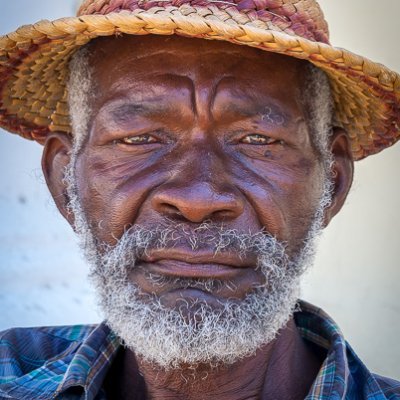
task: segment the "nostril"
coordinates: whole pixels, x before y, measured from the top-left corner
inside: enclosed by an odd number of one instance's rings
[[[172,204],[165,202],[161,202],[158,206],[158,211],[162,213],[169,214],[181,214],[179,208]]]
[[[223,220],[228,219],[234,218],[236,214],[237,213],[233,210],[227,209],[223,210],[218,210],[214,211],[212,215],[213,219]]]

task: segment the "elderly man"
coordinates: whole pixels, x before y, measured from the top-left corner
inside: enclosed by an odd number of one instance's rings
[[[9,330],[1,335],[0,399],[400,399],[400,383],[371,374],[347,344],[336,324],[323,311],[298,299],[299,279],[312,262],[316,236],[342,208],[352,182],[353,162],[381,150],[398,141],[400,120],[400,76],[382,66],[328,44],[327,26],[315,0],[228,1],[161,1],[85,0],[77,17],[27,26],[0,40],[0,124],[9,130],[44,144],[43,172],[57,206],[79,236],[106,321],[100,325]]]

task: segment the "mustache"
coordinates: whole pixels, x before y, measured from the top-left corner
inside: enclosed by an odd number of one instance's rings
[[[153,250],[159,250],[171,248],[182,248],[195,252],[204,250],[215,255],[222,253],[234,252],[242,258],[249,254],[262,255],[269,254],[274,257],[286,254],[286,244],[280,241],[264,229],[254,232],[244,232],[237,229],[228,228],[223,225],[207,221],[195,226],[184,223],[175,223],[167,221],[169,223],[155,226],[133,225],[128,228],[114,246],[107,245],[103,246],[103,250],[109,252],[122,247],[126,249],[130,248],[135,258],[139,258],[149,254]]]
[[[234,229],[227,228],[222,224],[211,223],[207,222],[197,226],[193,226],[183,223],[169,223],[165,225],[150,226],[134,225],[127,229],[114,246],[107,245],[95,255],[95,262],[96,268],[92,269],[91,274],[96,275],[106,276],[112,273],[120,279],[125,281],[130,270],[140,267],[140,261],[148,259],[151,255],[161,251],[167,253],[183,250],[187,254],[193,253],[193,257],[203,251],[209,255],[214,254],[216,259],[230,259],[253,260],[256,269],[260,268],[262,273],[272,279],[281,277],[286,273],[290,275],[296,273],[296,268],[291,267],[292,263],[287,253],[285,244],[264,230],[253,232],[245,232]],[[149,280],[161,286],[165,284],[165,279],[158,276],[148,276]],[[218,283],[215,279],[206,284],[214,289]],[[187,283],[193,285],[194,280],[189,282],[185,277]],[[175,283],[182,286],[182,281],[176,281]],[[198,283],[201,279],[195,278]]]

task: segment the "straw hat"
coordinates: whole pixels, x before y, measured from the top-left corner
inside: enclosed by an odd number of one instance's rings
[[[351,139],[354,159],[360,159],[380,151],[396,142],[400,137],[400,75],[363,57],[330,45],[328,27],[318,3],[312,0],[85,0],[78,11],[78,17],[65,18],[54,21],[41,21],[32,25],[22,26],[16,31],[0,38],[0,126],[23,137],[43,143],[48,133],[52,131],[71,132],[66,90],[69,57],[80,47],[96,37],[123,34],[152,34],[165,35],[176,34],[185,36],[229,41],[310,61],[329,75],[336,107],[336,121],[347,130]]]

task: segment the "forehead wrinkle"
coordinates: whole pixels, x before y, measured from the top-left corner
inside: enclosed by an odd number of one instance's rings
[[[127,82],[123,79],[119,79],[111,86],[110,91],[114,92],[112,97],[106,100],[99,108],[99,113],[105,110],[110,110],[115,115],[123,111],[123,109],[136,113],[152,112],[152,111],[172,108],[172,100],[168,93],[168,86],[172,86],[175,88],[181,83],[181,89],[188,89],[190,96],[187,98],[193,103],[194,93],[194,82],[188,77],[183,75],[168,73],[163,74],[155,74],[152,76],[146,77],[145,81],[151,81],[151,85],[146,86],[146,92],[136,90],[137,79],[131,87],[127,87]],[[167,80],[156,82],[154,80],[160,78],[167,78]],[[189,104],[192,110],[193,104]],[[111,109],[115,106],[115,112]],[[171,82],[172,78],[175,81]]]
[[[169,85],[169,81],[174,80],[173,86],[175,87],[177,82],[179,81],[183,83],[186,79],[190,81],[190,78],[184,75],[181,75],[168,72],[162,73],[155,73],[147,71],[142,72],[134,71],[132,72],[130,69],[129,74],[124,73],[117,76],[112,83],[109,91],[114,91],[117,97],[120,92],[123,97],[127,90],[134,90],[144,81],[150,82],[146,89],[146,93],[159,91],[163,89],[162,87]],[[138,92],[141,94],[142,92]]]
[[[222,82],[225,80],[233,79],[233,77],[231,76],[223,76],[216,82],[212,89],[212,91],[210,95],[210,103],[209,112],[212,117],[214,117],[214,112],[213,112],[215,104],[215,101],[217,97],[219,88]]]
[[[166,58],[166,61],[173,60],[180,60],[185,58],[185,54],[193,54],[193,50],[189,49],[167,49],[169,48],[153,49],[151,47],[144,50],[140,49],[137,51],[133,50],[126,55],[127,56],[122,58],[128,62],[143,62],[148,59],[160,56]],[[221,57],[221,54],[225,54],[231,60],[236,59],[235,65],[245,61],[253,62],[254,58],[258,58],[262,55],[242,54],[239,52],[229,49],[223,49],[203,48],[197,55],[198,60],[192,69],[192,72],[200,65],[204,62],[204,58],[210,56],[216,56]],[[97,51],[95,49],[92,53],[92,68],[98,62],[94,63],[93,57]],[[114,51],[117,56],[117,58],[120,53],[117,47]],[[101,54],[103,50],[101,48],[99,52]],[[100,56],[100,64],[102,58]],[[232,67],[231,63],[230,67]]]
[[[189,91],[190,107],[191,111],[197,116],[197,109],[196,90],[195,83],[192,77],[185,75],[174,73],[164,73],[155,75],[158,78],[166,78],[173,81],[174,86],[180,83],[182,87],[184,87]]]
[[[162,55],[170,55],[174,57],[174,58],[178,57],[178,59],[182,57],[182,54],[188,53],[189,54],[193,54],[193,49],[165,49],[167,48],[156,49],[146,48],[144,52],[140,53],[136,53],[133,51],[129,54],[132,59],[136,60],[140,60],[145,59],[151,57]],[[219,56],[224,53],[229,55],[231,57],[237,57],[238,60],[244,60],[244,59],[252,61],[255,57],[256,58],[262,57],[263,53],[247,55],[231,49],[222,49],[205,48],[201,49],[201,54],[198,54],[199,58],[203,57],[205,55],[212,55],[214,54]]]

